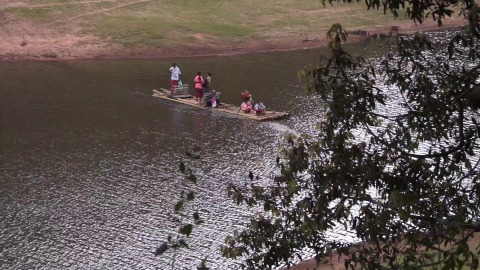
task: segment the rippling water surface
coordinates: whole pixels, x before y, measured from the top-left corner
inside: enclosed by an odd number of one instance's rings
[[[172,269],[172,252],[156,258],[153,254],[156,247],[178,228],[171,214],[182,190],[192,188],[178,171],[179,161],[186,161],[201,179],[196,189],[198,210],[206,222],[193,231],[189,244],[194,249],[178,252],[175,257],[175,269],[193,268],[206,256],[212,269],[235,269],[236,263],[220,257],[219,248],[226,236],[242,226],[252,212],[234,204],[226,196],[226,186],[229,182],[246,183],[249,169],[261,177],[257,181],[267,182],[274,171],[275,157],[284,144],[283,134],[313,133],[322,108],[319,100],[306,94],[297,80],[296,72],[307,63],[315,64],[322,50],[302,51],[232,57],[187,59],[42,62],[24,62],[0,63],[0,237],[0,269]],[[256,98],[263,99],[269,109],[290,112],[291,118],[276,122],[257,122],[168,102],[151,97],[152,89],[168,85],[168,69],[173,60],[181,67],[183,83],[190,83],[196,71],[213,72],[213,87],[222,93],[223,102],[239,103],[240,91],[248,88]],[[185,160],[185,151],[200,145],[202,158],[194,161]],[[368,53],[372,48],[360,43],[354,50]]]

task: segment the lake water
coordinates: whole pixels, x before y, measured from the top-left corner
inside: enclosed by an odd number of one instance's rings
[[[170,235],[174,235],[179,227],[171,215],[182,190],[194,189],[197,196],[196,207],[206,223],[195,229],[189,240],[192,249],[175,254],[175,269],[193,268],[206,256],[211,269],[236,269],[236,262],[220,257],[219,247],[227,235],[243,225],[252,212],[233,203],[226,197],[226,187],[230,182],[247,183],[249,170],[260,176],[258,180],[268,184],[275,170],[275,159],[285,142],[283,137],[286,133],[315,135],[315,124],[321,117],[322,106],[318,98],[307,95],[295,73],[306,64],[315,64],[324,49],[237,56],[175,59],[41,62],[0,62],[0,237],[0,269],[172,269],[172,251],[156,258],[152,253]],[[182,82],[191,84],[196,71],[212,72],[212,87],[221,93],[222,102],[240,104],[240,92],[248,88],[256,99],[262,99],[270,110],[291,112],[289,119],[273,122],[259,122],[221,114],[211,110],[202,110],[151,97],[152,89],[168,86],[169,80],[168,67],[175,61],[182,70]],[[185,161],[199,177],[199,186],[191,187],[177,168],[180,161]],[[350,46],[354,52],[370,56],[379,44],[365,43]],[[185,151],[200,146],[201,159],[192,161],[185,158]],[[347,237],[339,229],[337,237]]]

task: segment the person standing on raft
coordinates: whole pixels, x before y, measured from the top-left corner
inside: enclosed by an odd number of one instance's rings
[[[241,95],[242,100],[245,102],[249,101],[249,100],[251,101],[252,99],[252,95],[250,94],[248,90],[244,90]]]
[[[197,102],[201,103],[203,98],[203,88],[204,80],[201,74],[201,72],[197,72],[197,74],[194,79],[195,97],[196,102]]]
[[[181,72],[179,68],[176,64],[177,63],[172,63],[172,65],[169,70],[168,72],[171,74],[170,86],[171,94],[173,95],[175,91],[178,86],[179,81]]]

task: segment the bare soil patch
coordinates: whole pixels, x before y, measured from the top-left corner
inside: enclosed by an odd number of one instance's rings
[[[284,270],[338,270],[345,269],[344,263],[346,258],[338,255],[334,252],[329,258],[325,258],[318,263],[315,259],[309,259],[301,262],[296,265],[291,267],[287,269],[281,269]],[[478,255],[478,250],[477,248],[480,244],[480,233],[474,233],[472,238],[468,240],[468,244],[473,252],[477,251]]]

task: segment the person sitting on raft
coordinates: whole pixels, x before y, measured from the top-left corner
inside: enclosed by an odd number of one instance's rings
[[[262,101],[257,101],[254,107],[256,114],[264,114],[266,110],[266,106],[264,105]]]
[[[250,100],[246,101],[244,101],[241,105],[241,110],[245,113],[250,113],[252,110],[253,109],[252,104]]]
[[[206,103],[206,105],[207,107],[216,108],[220,107],[220,102],[219,95],[215,90],[211,90],[211,97]]]

